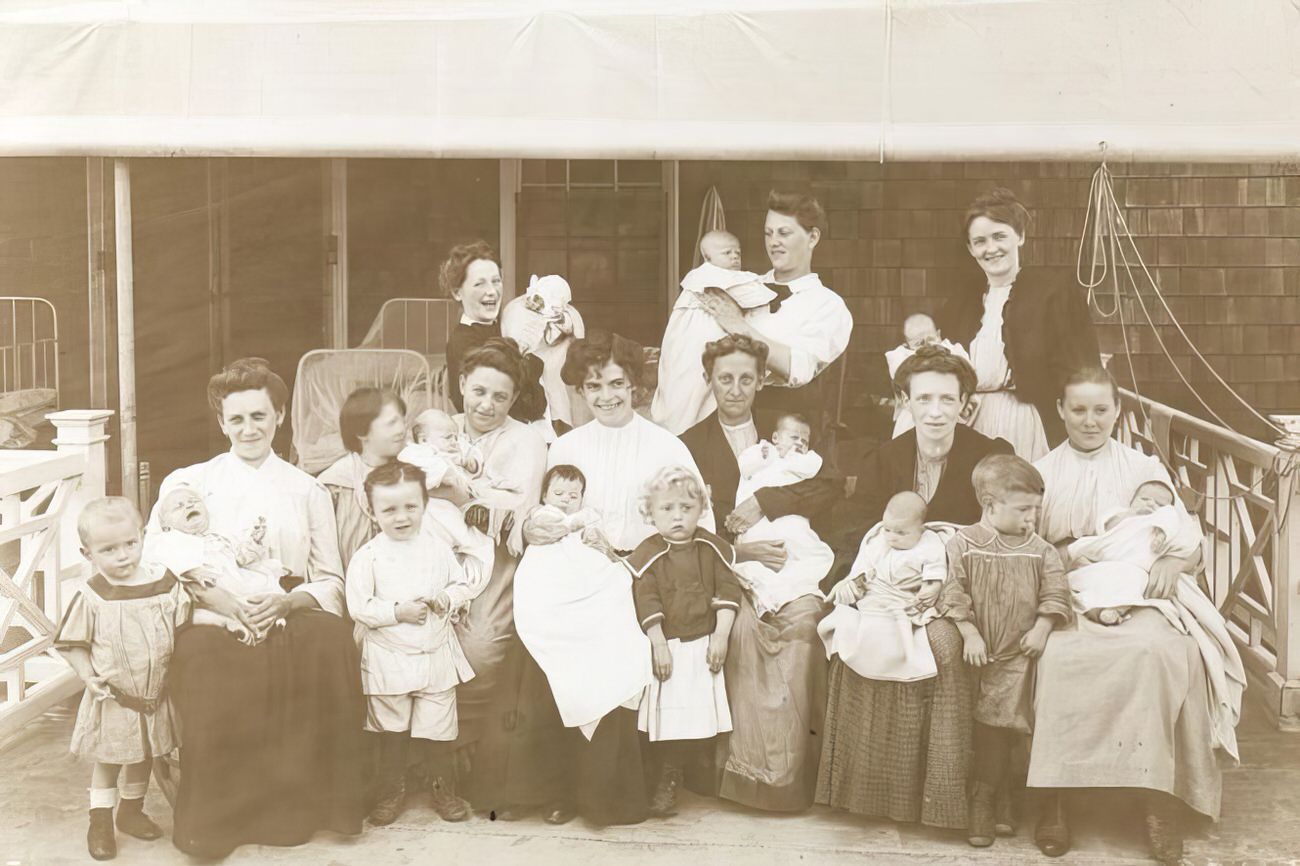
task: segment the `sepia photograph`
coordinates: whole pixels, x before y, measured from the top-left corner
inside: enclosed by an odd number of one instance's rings
[[[1300,865],[1300,0],[0,0],[0,866],[62,866],[112,860],[144,866],[395,866],[443,861],[499,866],[981,864]]]

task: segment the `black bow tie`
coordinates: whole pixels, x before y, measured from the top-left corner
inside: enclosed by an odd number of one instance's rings
[[[793,294],[788,285],[773,283],[764,283],[767,287],[776,293],[776,297],[769,303],[769,309],[771,313],[776,313],[784,302]]]

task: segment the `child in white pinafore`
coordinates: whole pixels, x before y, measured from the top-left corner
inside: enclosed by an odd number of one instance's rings
[[[452,742],[459,736],[455,686],[475,676],[457,640],[449,615],[470,601],[474,594],[450,547],[421,528],[427,497],[424,473],[415,466],[397,461],[373,469],[365,481],[366,494],[381,533],[359,549],[348,565],[345,587],[348,611],[355,622],[360,647],[363,690],[367,697],[366,730],[374,733],[378,742],[378,793],[368,820],[380,826],[392,823],[403,809],[405,794],[404,778],[410,739],[426,740],[433,783],[433,806],[446,821],[462,821],[470,816],[469,803],[451,793],[447,783],[452,777]]]
[[[90,855],[97,860],[113,859],[117,854],[113,809],[117,806],[116,827],[126,834],[145,841],[160,838],[163,832],[142,810],[153,758],[165,756],[179,745],[179,734],[166,688],[166,677],[174,645],[176,627],[185,622],[190,610],[190,599],[175,577],[160,565],[141,566],[142,520],[134,505],[123,497],[106,497],[87,503],[78,518],[78,531],[84,556],[90,561],[94,573],[70,601],[53,642],[85,684],[71,740],[71,752],[93,762],[87,842]],[[120,788],[120,805],[118,776],[125,767],[125,779]]]
[[[651,815],[675,815],[677,787],[682,783],[686,761],[712,747],[714,736],[732,729],[723,671],[731,628],[740,604],[741,590],[734,573],[735,555],[731,545],[697,525],[707,505],[707,492],[693,471],[679,465],[661,468],[644,486],[639,503],[642,514],[658,531],[640,544],[626,559],[634,575],[633,594],[638,618],[651,643],[651,656],[654,678],[639,709],[639,728],[647,732],[660,763],[659,781],[651,804]]]

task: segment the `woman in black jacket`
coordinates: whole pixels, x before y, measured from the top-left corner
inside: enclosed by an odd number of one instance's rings
[[[1018,455],[1033,462],[1065,438],[1054,404],[1068,372],[1086,366],[1100,366],[1097,341],[1085,297],[1077,285],[1052,284],[1021,274],[1020,255],[1030,217],[1026,208],[1008,189],[996,189],[974,200],[965,216],[967,248],[985,273],[985,285],[979,289],[972,287],[950,300],[938,317],[944,336],[967,347],[978,377],[973,429],[987,436],[1009,440]]]

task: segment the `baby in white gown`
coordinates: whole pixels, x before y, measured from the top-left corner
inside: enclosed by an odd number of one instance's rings
[[[1165,554],[1188,555],[1200,542],[1200,532],[1193,519],[1176,503],[1174,491],[1162,481],[1148,481],[1137,488],[1128,508],[1103,517],[1099,534],[1078,539],[1069,546],[1070,569],[1068,577],[1076,608],[1092,621],[1107,625],[1116,625],[1128,618],[1132,607],[1141,605],[1167,609],[1171,602],[1144,597],[1152,565]]]
[[[670,315],[661,345],[658,385],[651,406],[651,419],[678,436],[710,414],[717,407],[702,368],[701,356],[707,343],[720,339],[726,334],[705,307],[704,296],[716,292],[726,294],[747,312],[766,307],[777,295],[761,282],[759,275],[741,270],[740,244],[734,235],[724,231],[711,231],[702,238],[700,248],[705,262],[686,274],[681,283],[682,290]]]
[[[947,573],[946,541],[937,529],[948,531],[947,525],[925,523],[927,505],[918,494],[906,490],[890,498],[880,523],[866,533],[848,576],[833,588],[830,598],[836,607],[817,627],[829,658],[837,654],[852,671],[870,679],[909,682],[936,676],[937,669],[924,625],[939,616],[934,605]]]
[[[760,615],[777,611],[785,604],[804,595],[823,596],[818,585],[833,565],[834,553],[813,530],[807,517],[793,513],[773,520],[763,517],[736,539],[738,543],[766,540],[784,542],[787,560],[778,572],[756,561],[737,563],[737,576],[750,593],[755,610]],[[796,414],[788,414],[778,419],[771,442],[760,442],[742,451],[738,458],[741,477],[736,496],[738,502],[744,502],[761,488],[787,486],[814,477],[821,469],[822,457],[807,448],[812,429],[806,419]]]
[[[398,460],[415,466],[424,471],[427,489],[431,490],[445,485],[457,489],[465,496],[476,499],[480,485],[501,486],[483,476],[484,461],[479,450],[470,443],[450,416],[440,410],[430,409],[420,413],[412,427],[415,442],[404,447],[398,455]],[[453,539],[462,544],[471,543],[463,510],[449,500],[430,496],[425,513]]]
[[[290,573],[279,561],[271,557],[265,541],[267,526],[265,519],[259,519],[243,539],[235,540],[210,530],[210,518],[205,502],[192,488],[181,486],[170,492],[160,503],[158,509],[162,532],[149,539],[149,558],[162,564],[178,576],[183,576],[206,586],[216,586],[243,600],[259,595],[283,594],[287,591],[280,580]],[[203,607],[195,607],[192,620],[196,624],[216,625],[228,629],[246,644],[254,645],[264,639],[267,632],[255,633],[236,620]],[[283,619],[274,624],[283,626]]]

